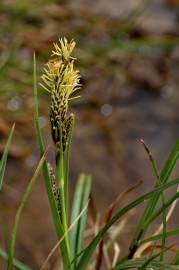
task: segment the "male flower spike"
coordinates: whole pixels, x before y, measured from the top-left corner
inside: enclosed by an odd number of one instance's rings
[[[65,152],[66,147],[70,130],[73,122],[74,116],[72,113],[68,115],[68,110],[69,100],[75,98],[74,95],[72,98],[71,96],[74,92],[80,88],[80,75],[78,70],[74,69],[74,63],[75,59],[71,55],[75,46],[74,39],[68,42],[66,38],[62,39],[59,39],[59,43],[54,43],[54,48],[52,51],[52,57],[45,66],[44,71],[42,78],[44,84],[41,84],[45,90],[49,92],[51,97],[50,114],[50,118],[52,137],[55,144],[57,148],[57,155],[60,151],[60,146],[62,142],[63,152]]]

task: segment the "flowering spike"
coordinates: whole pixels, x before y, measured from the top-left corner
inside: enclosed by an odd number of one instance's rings
[[[52,136],[54,142],[57,148],[57,152],[60,152],[59,146],[61,141],[63,148],[63,153],[65,151],[70,129],[73,121],[74,116],[73,114],[67,115],[68,110],[68,106],[69,100],[74,99],[71,96],[74,92],[80,88],[80,78],[79,71],[74,69],[74,63],[75,59],[71,55],[74,49],[75,45],[75,41],[71,40],[69,43],[66,38],[62,38],[64,39],[59,39],[59,43],[54,43],[54,48],[52,51],[52,57],[47,63],[44,68],[44,73],[41,78],[44,84],[45,85],[41,84],[46,91],[50,92],[51,98],[50,117]],[[62,138],[60,137],[62,134]]]

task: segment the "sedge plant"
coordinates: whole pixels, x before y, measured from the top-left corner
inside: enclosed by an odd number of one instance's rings
[[[42,78],[43,82],[42,86],[50,95],[50,116],[51,132],[54,145],[54,149],[56,165],[56,171],[54,175],[52,166],[48,163],[44,169],[44,174],[46,171],[45,180],[49,185],[54,205],[51,204],[51,208],[56,207],[55,219],[57,219],[56,227],[59,237],[65,236],[61,244],[61,249],[64,267],[64,269],[69,269],[73,268],[71,261],[73,257],[79,253],[82,249],[82,242],[86,220],[86,215],[85,213],[71,231],[69,235],[67,232],[69,225],[68,216],[69,218],[68,203],[69,169],[70,151],[72,134],[75,117],[73,113],[68,113],[69,101],[79,96],[75,96],[75,94],[80,87],[80,76],[79,71],[74,68],[75,59],[72,55],[72,53],[76,43],[72,39],[69,43],[65,37],[64,39],[60,39],[59,43],[54,43],[54,49],[52,52],[52,57],[45,66]],[[89,175],[81,175],[77,187],[77,193],[74,198],[73,208],[71,222],[72,222],[76,219],[87,203],[90,191],[91,179]],[[38,117],[36,114],[36,124],[37,134],[40,134],[38,121]],[[41,136],[38,135],[39,145],[42,145]],[[41,154],[44,152],[41,146]],[[47,194],[49,191],[47,188]],[[76,261],[74,263],[75,266]]]
[[[24,207],[30,193],[40,170],[42,169],[43,176],[57,238],[57,244],[51,251],[42,265],[40,269],[45,270],[47,266],[47,262],[55,250],[59,248],[59,258],[62,262],[61,269],[68,270],[85,270],[90,269],[95,270],[106,269],[110,270],[139,269],[159,269],[172,270],[179,269],[179,251],[178,246],[168,245],[167,239],[171,237],[177,237],[179,234],[179,229],[172,230],[168,230],[167,223],[170,218],[179,197],[179,188],[169,196],[165,197],[165,191],[174,186],[179,186],[179,178],[172,179],[172,173],[179,158],[179,140],[177,140],[164,164],[163,168],[159,170],[151,152],[145,142],[141,141],[149,158],[156,181],[153,188],[148,192],[138,198],[122,208],[114,212],[119,200],[125,195],[132,191],[135,187],[130,188],[127,192],[123,192],[110,206],[107,210],[104,220],[87,243],[85,239],[87,224],[87,212],[89,208],[89,201],[91,189],[91,175],[81,174],[77,182],[73,197],[72,210],[69,209],[70,155],[72,137],[75,118],[74,114],[69,112],[69,102],[78,97],[76,94],[80,87],[80,73],[75,67],[75,59],[72,55],[75,47],[75,40],[68,41],[64,38],[55,43],[50,60],[45,64],[41,85],[50,96],[49,114],[51,133],[53,142],[55,166],[49,163],[47,159],[47,151],[44,143],[39,121],[38,96],[38,92],[36,70],[36,62],[35,53],[33,58],[34,106],[34,120],[37,140],[40,156],[40,161],[31,180],[30,180],[17,211],[8,250],[6,251],[0,248],[0,256],[7,261],[7,269],[12,270],[14,268],[22,270],[30,270],[31,268],[15,258],[15,247],[19,224]],[[125,256],[121,257],[119,253],[120,242],[118,239],[125,224],[125,217],[133,208],[145,203],[143,215],[139,219],[128,250]],[[7,158],[8,150],[14,129],[14,126],[10,133],[0,164],[0,188],[2,187]],[[154,231],[151,235],[146,234],[152,230],[153,222],[157,220],[161,216],[162,222],[158,229]],[[172,255],[169,259],[165,256],[168,251],[172,251]],[[113,229],[111,234],[108,233],[111,228]],[[112,253],[113,260],[110,259]],[[107,234],[108,237],[104,239]]]

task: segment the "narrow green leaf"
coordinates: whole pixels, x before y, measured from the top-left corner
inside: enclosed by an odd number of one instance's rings
[[[9,270],[11,270],[13,266],[13,260],[16,240],[18,228],[19,226],[20,220],[22,213],[23,210],[26,202],[29,196],[33,186],[38,176],[45,159],[45,155],[44,154],[40,161],[37,168],[34,173],[34,174],[29,183],[26,190],[23,195],[21,202],[17,210],[15,218],[15,222],[13,227],[11,239],[9,251],[8,269]]]
[[[127,260],[124,262],[116,265],[112,270],[118,270],[135,269],[139,269],[146,261],[145,257],[144,259],[128,260]],[[178,270],[178,266],[176,266],[170,265],[160,261],[154,260],[153,260],[148,264],[147,269],[152,269],[150,268],[157,270]]]
[[[165,193],[161,192],[161,199],[163,210],[162,214],[163,228],[162,246],[161,247],[162,252],[160,254],[160,260],[163,261],[165,245],[165,233],[167,229],[166,214],[165,207],[163,207],[165,203],[165,199],[164,194]],[[154,175],[156,177],[156,181],[157,185],[160,185],[161,183],[160,175],[159,171],[157,167],[156,161],[155,161],[151,152],[149,148],[142,139],[141,141],[144,147],[149,158]],[[152,251],[150,256],[152,256],[153,249]]]
[[[87,210],[83,215],[79,221],[78,232],[78,241],[76,243],[77,251],[76,249],[76,254],[77,254],[82,251],[84,242],[84,235],[87,219]],[[81,205],[81,208],[80,213],[84,207],[87,203],[88,202],[91,189],[91,177],[90,175],[86,175],[84,181],[83,193]]]
[[[179,251],[178,249],[173,259],[171,264],[174,265],[178,265],[179,263]]]
[[[168,250],[169,248],[164,247],[164,249],[163,249],[159,252],[151,256],[147,259],[145,261],[139,268],[138,270],[144,270],[148,268],[148,264],[149,266],[151,262],[155,260],[153,259],[155,259],[160,256],[162,255],[160,254]],[[161,262],[163,261],[161,260],[160,260]]]
[[[160,234],[159,234],[152,236],[140,241],[139,244],[141,245],[145,243],[158,240],[162,239],[163,235],[163,233],[162,233]],[[179,229],[175,229],[177,230],[173,230],[165,232],[165,238],[176,236],[179,236]]]
[[[171,198],[162,205],[162,207],[161,207],[154,212],[150,217],[148,220],[148,224],[146,224],[146,227],[148,227],[150,223],[151,224],[154,220],[156,220],[157,217],[164,212],[167,208],[171,206],[173,202],[179,198],[179,192],[176,192]],[[163,236],[165,239],[165,233],[163,230]],[[140,244],[140,241],[138,241],[137,248]],[[145,226],[144,229],[145,231]],[[129,259],[129,256],[128,257]]]
[[[165,183],[169,178],[174,168],[176,163],[179,158],[179,139],[178,139],[173,147],[169,156],[166,162],[165,161],[164,167],[160,175],[160,176],[162,183]]]
[[[91,177],[83,174],[81,174],[77,183],[74,196],[72,207],[71,220],[71,225],[78,216],[81,211],[87,203],[88,202],[91,186]],[[83,247],[84,233],[85,228],[86,224],[87,214],[87,210],[73,228],[70,233],[70,247],[71,251],[72,259],[74,259],[73,269],[76,269],[77,259],[77,255],[81,252]]]
[[[3,183],[5,171],[7,160],[8,153],[10,144],[12,139],[13,133],[15,128],[15,124],[14,124],[11,129],[7,142],[4,149],[2,157],[0,163],[0,190],[1,190]]]
[[[83,187],[84,181],[83,181],[85,176],[84,175],[80,175],[80,177],[77,182],[74,195],[72,206],[71,217],[71,224],[72,224],[74,220],[75,220],[79,213],[81,208],[81,204],[83,191]],[[76,254],[76,241],[77,237],[78,225],[80,223],[76,223],[72,230],[71,229],[70,236],[70,247],[72,259],[74,259]]]
[[[32,270],[32,269],[23,263],[16,259],[14,259],[13,262],[14,266],[19,270]],[[8,255],[4,250],[0,248],[0,255],[3,259],[8,260]]]
[[[110,222],[103,227],[96,236],[91,242],[85,250],[79,262],[77,269],[80,270],[85,270],[87,265],[93,254],[97,246],[105,234],[113,224],[117,221],[125,214],[130,210],[137,206],[148,199],[149,199],[160,192],[161,192],[169,188],[170,187],[179,183],[179,179],[176,179],[161,185],[157,187],[153,190],[143,195],[117,212],[114,216],[110,221]]]
[[[39,270],[43,270],[46,269],[46,266],[48,262],[54,253],[57,248],[58,248],[60,244],[68,233],[70,232],[73,227],[80,218],[84,213],[86,210],[88,206],[89,201],[87,204],[82,210],[76,220],[74,220],[74,221],[70,226],[66,232],[63,236],[51,250],[47,257],[43,263]]]
[[[156,206],[160,197],[160,193],[157,193],[153,196],[152,196],[147,205],[145,208],[143,215],[138,224],[132,241],[130,249],[133,250],[137,243],[143,235],[147,228],[146,224],[148,221],[148,220],[155,209]],[[167,160],[165,163],[163,168],[160,174],[160,183],[166,183],[168,180],[170,176],[179,157],[179,140],[177,140],[171,151]],[[156,187],[160,184],[157,182],[155,186]],[[145,230],[144,228],[145,226]]]
[[[163,206],[158,209],[152,214],[148,220],[148,224],[145,226],[147,226],[152,222],[166,209],[176,200],[179,198],[179,191],[175,193],[169,200],[165,202]]]

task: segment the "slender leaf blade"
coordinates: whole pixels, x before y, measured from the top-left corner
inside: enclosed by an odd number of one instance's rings
[[[75,191],[71,216],[71,225],[77,217],[88,201],[91,188],[91,177],[87,175],[83,174],[81,174],[77,183],[77,185]],[[74,261],[73,269],[76,269],[77,258],[77,254],[79,254],[82,250],[83,246],[84,232],[86,224],[87,216],[87,210],[83,215],[77,223],[73,228],[70,233],[70,245],[72,257]]]
[[[141,245],[148,242],[155,241],[162,239],[163,235],[163,231],[161,234],[154,235],[145,239],[140,241],[140,245]],[[175,236],[179,236],[179,229],[175,229],[177,230],[173,230],[165,232],[165,238],[173,237]]]
[[[13,227],[11,239],[9,251],[9,257],[8,266],[8,270],[11,270],[13,266],[14,263],[13,262],[15,246],[17,235],[17,233],[21,217],[23,209],[24,209],[26,202],[31,192],[33,186],[38,176],[45,159],[45,154],[44,154],[41,159],[35,171],[33,176],[29,182],[28,186],[27,186],[26,190],[23,195],[21,202],[17,210],[15,218],[15,222]]]
[[[0,190],[1,190],[3,183],[5,171],[7,160],[8,153],[10,144],[11,142],[15,127],[15,124],[14,124],[11,129],[7,142],[4,149],[2,157],[0,163]]]
[[[132,239],[131,248],[130,247],[131,251],[133,248],[142,236],[146,230],[147,228],[146,223],[150,217],[156,206],[160,197],[160,193],[157,193],[153,196],[152,196],[144,210],[144,213],[137,226],[137,228],[134,234],[133,241]],[[178,139],[172,149],[170,153],[168,158],[165,163],[159,177],[160,179],[160,183],[157,182],[155,186],[156,187],[161,183],[165,183],[168,181],[171,174],[174,168],[179,157],[179,139]],[[145,230],[144,228],[145,226]]]
[[[119,270],[134,269],[138,269],[145,263],[146,259],[144,258],[145,259],[128,260],[127,260],[124,262],[116,265],[112,270]],[[171,265],[160,261],[155,260],[151,260],[153,261],[150,261],[147,267],[147,269],[152,269],[150,268],[157,270],[178,270],[178,266]]]
[[[14,258],[13,263],[16,268],[16,269],[21,270],[32,270],[31,268],[23,263],[16,259],[15,260]],[[8,260],[8,255],[1,247],[0,249],[0,255],[3,259]]]
[[[160,192],[161,192],[169,188],[170,187],[179,183],[179,179],[176,179],[161,185],[157,187],[153,190],[143,195],[134,201],[129,204],[125,207],[118,211],[110,221],[108,224],[107,224],[102,228],[84,251],[82,256],[79,262],[77,269],[80,270],[85,270],[87,265],[93,254],[97,246],[105,234],[113,224],[117,221],[130,210],[142,203],[146,200],[149,199]]]

